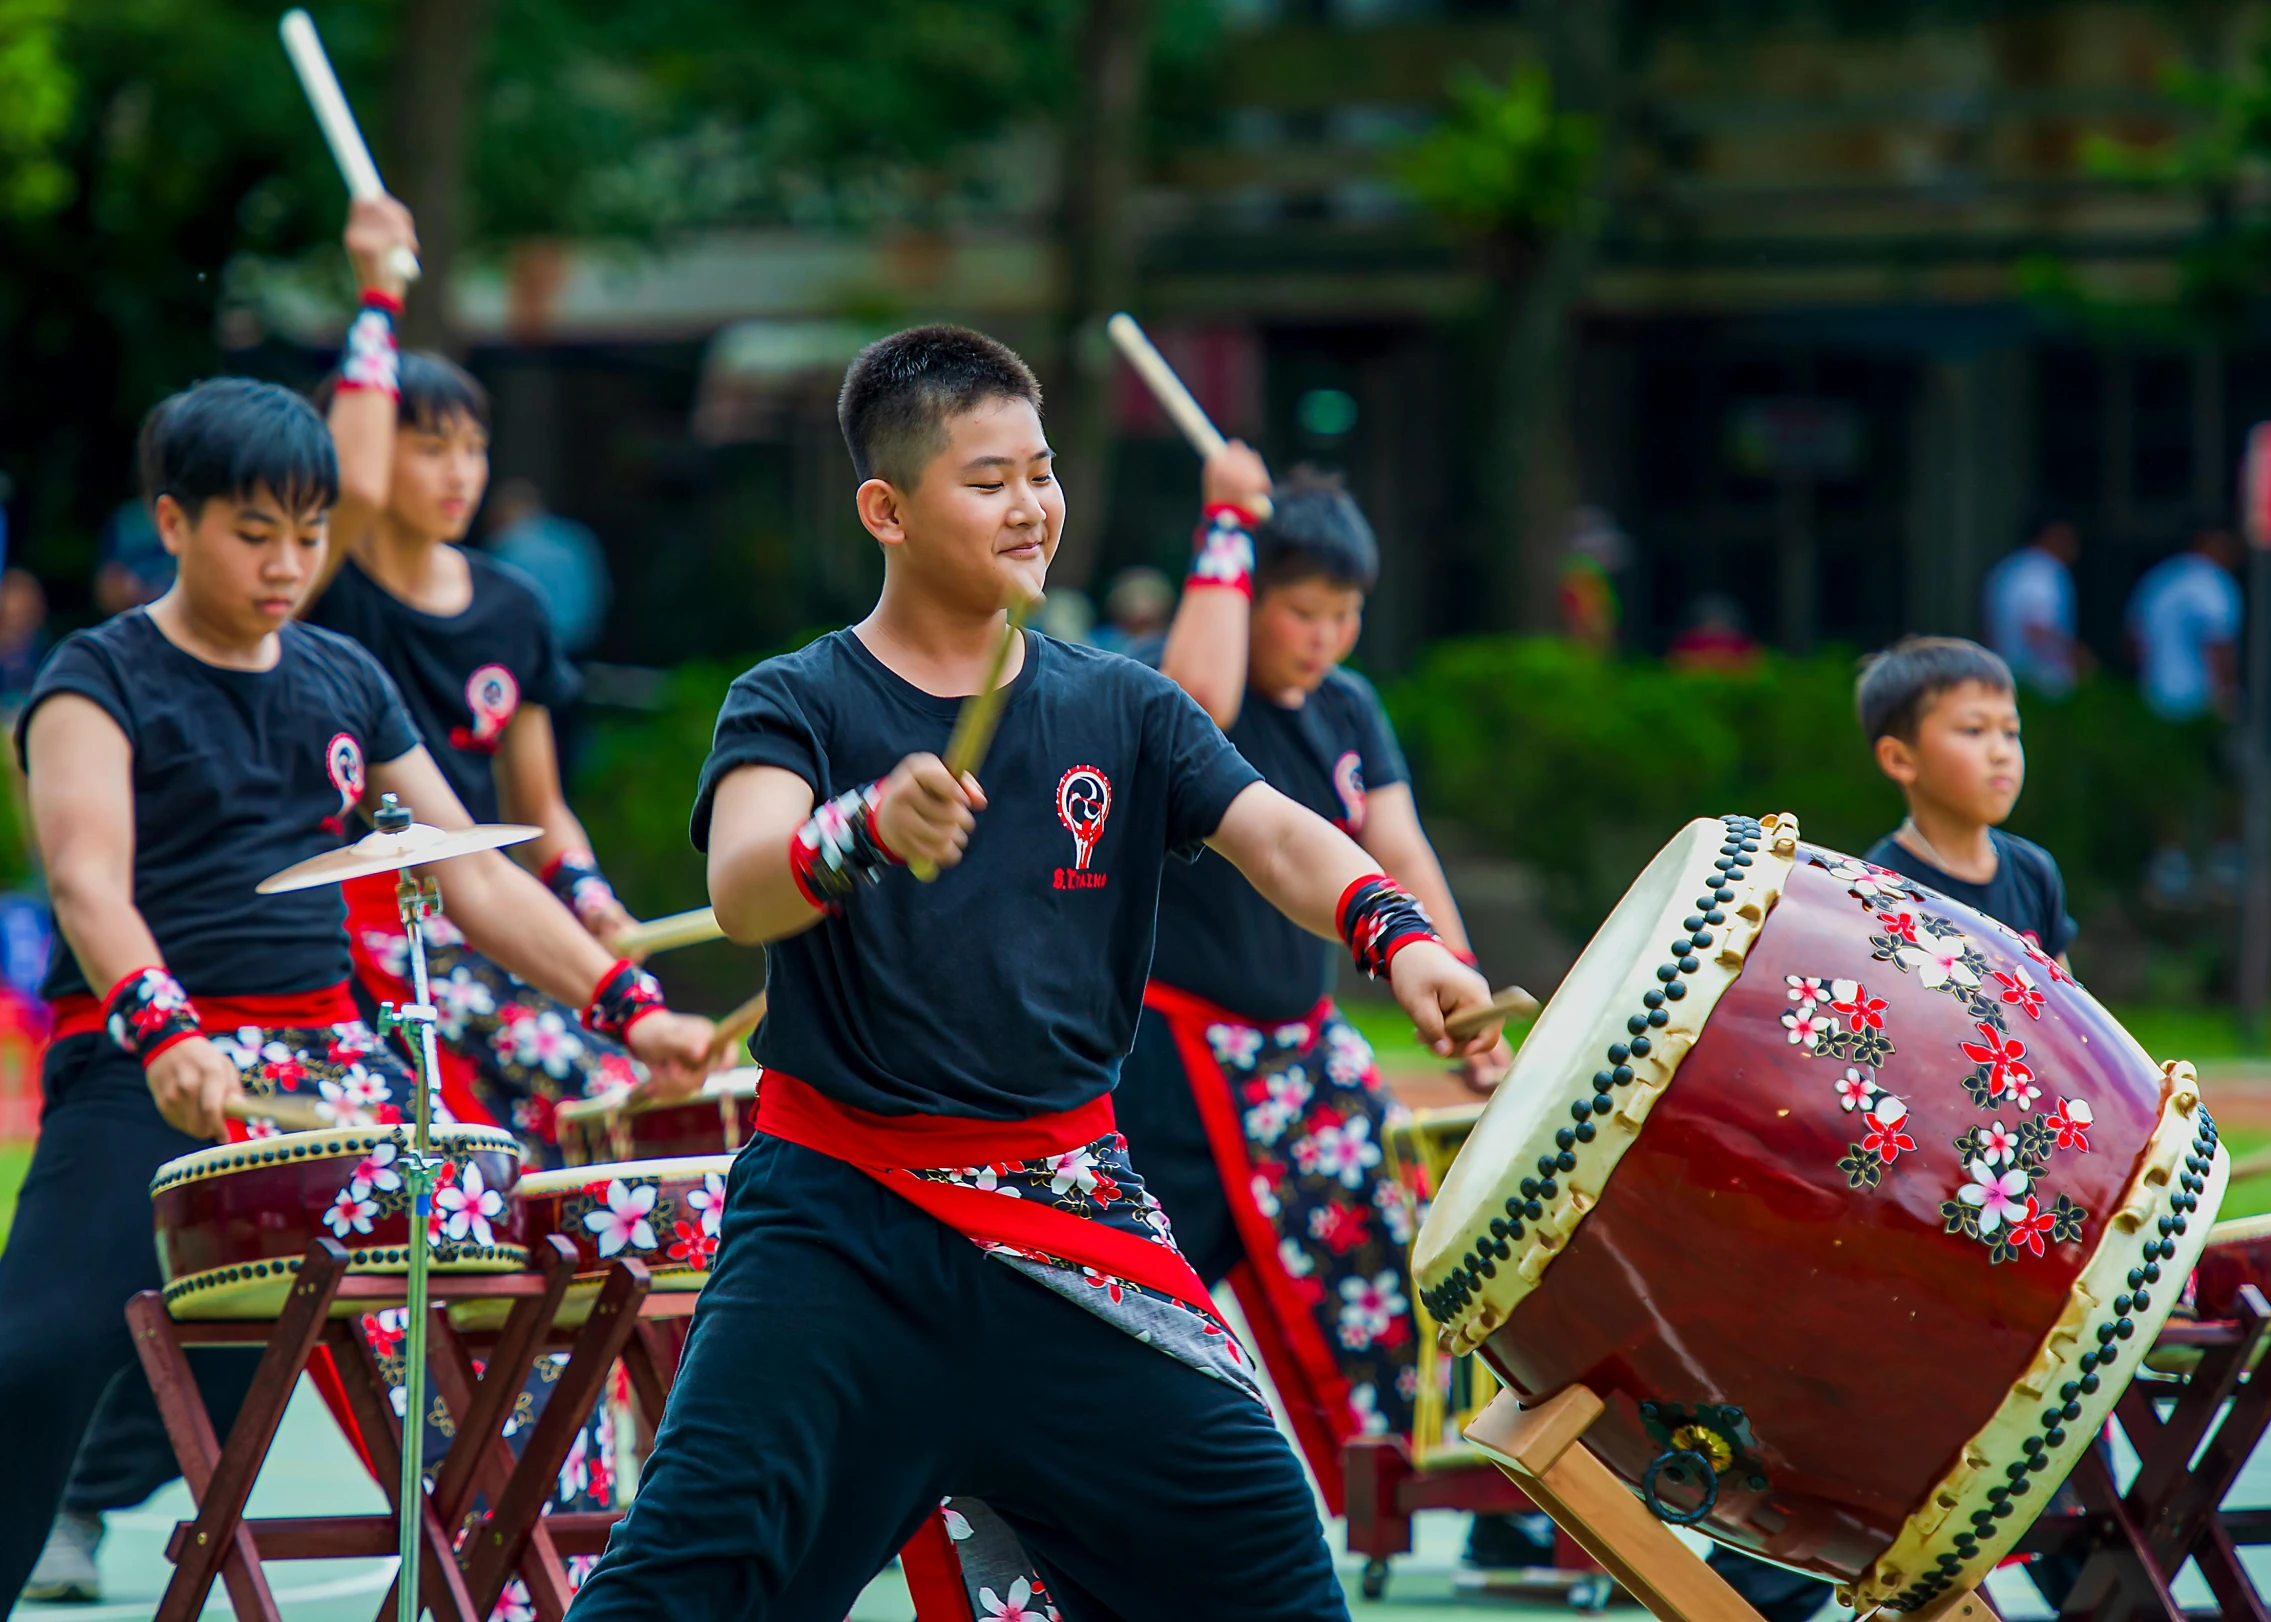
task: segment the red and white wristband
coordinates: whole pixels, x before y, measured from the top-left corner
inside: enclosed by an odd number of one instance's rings
[[[1253,516],[1233,503],[1214,503],[1204,508],[1204,518],[1194,537],[1194,554],[1185,588],[1212,587],[1235,589],[1252,598],[1255,551],[1251,534],[1257,523]]]
[[[174,1045],[203,1033],[198,1012],[179,982],[161,965],[138,968],[122,978],[105,999],[106,1027],[112,1039],[145,1066]]]
[[[395,326],[402,309],[401,301],[393,295],[377,289],[365,289],[361,296],[361,307],[348,329],[340,367],[339,390],[373,390],[399,399],[399,359]]]
[[[620,959],[603,975],[581,1015],[581,1023],[593,1033],[624,1041],[634,1025],[648,1015],[665,1011],[666,1005],[662,989],[654,977],[627,959]]]
[[[1406,946],[1421,940],[1441,943],[1440,936],[1418,901],[1386,875],[1377,873],[1356,879],[1345,889],[1336,909],[1336,925],[1358,968],[1372,979],[1385,979],[1395,956]]]
[[[588,929],[605,916],[617,903],[615,894],[589,849],[572,848],[555,855],[539,873],[539,878]]]

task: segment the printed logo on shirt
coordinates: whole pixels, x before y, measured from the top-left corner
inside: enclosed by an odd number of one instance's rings
[[[1056,795],[1059,818],[1074,840],[1075,858],[1073,867],[1054,869],[1053,887],[1060,890],[1102,888],[1108,879],[1106,874],[1090,871],[1091,859],[1112,807],[1110,779],[1095,766],[1081,765],[1069,769],[1060,780]]]
[[[364,758],[358,739],[343,732],[333,735],[326,747],[326,769],[330,780],[340,795],[340,810],[321,824],[325,831],[338,836],[344,836],[348,816],[364,797],[367,784]]]
[[[1362,773],[1361,758],[1356,751],[1346,751],[1336,760],[1332,773],[1333,784],[1343,810],[1343,828],[1352,835],[1362,831],[1366,815],[1366,790]]]
[[[477,668],[468,679],[465,696],[474,725],[452,729],[449,742],[458,749],[492,755],[500,745],[502,736],[519,708],[520,696],[518,685],[510,670],[494,663]]]

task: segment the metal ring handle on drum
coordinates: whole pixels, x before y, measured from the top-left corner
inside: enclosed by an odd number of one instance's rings
[[[1693,1450],[1674,1448],[1665,1451],[1652,1461],[1643,1474],[1641,1488],[1643,1499],[1650,1511],[1666,1523],[1677,1526],[1690,1526],[1702,1520],[1715,1507],[1718,1490],[1718,1472],[1708,1457]],[[1660,1473],[1668,1466],[1682,1460],[1692,1461],[1700,1469],[1704,1484],[1704,1498],[1693,1511],[1677,1512],[1666,1507],[1658,1495],[1657,1484]]]

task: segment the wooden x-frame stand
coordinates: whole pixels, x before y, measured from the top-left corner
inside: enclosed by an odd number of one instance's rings
[[[1758,1613],[1662,1522],[1647,1511],[1629,1489],[1578,1441],[1605,1409],[1601,1398],[1579,1384],[1529,1409],[1522,1409],[1511,1392],[1501,1392],[1464,1433],[1514,1479],[1523,1491],[1655,1616],[1666,1622],[1760,1622]],[[1915,1614],[1913,1622],[1992,1622],[1994,1614],[1976,1590],[1962,1590]]]

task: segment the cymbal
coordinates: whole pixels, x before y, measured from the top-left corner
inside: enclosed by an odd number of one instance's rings
[[[416,822],[398,832],[376,831],[353,844],[307,859],[267,878],[255,887],[258,894],[273,894],[316,887],[521,843],[541,836],[543,828],[529,825],[476,825],[449,831]]]

